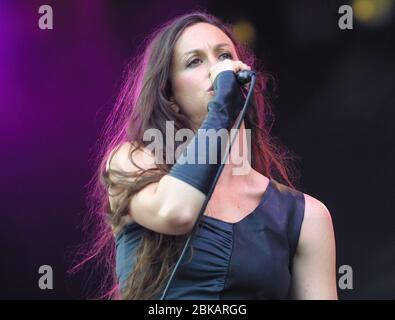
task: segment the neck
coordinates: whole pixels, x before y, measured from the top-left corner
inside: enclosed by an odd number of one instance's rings
[[[230,153],[226,162],[225,163],[224,168],[218,181],[217,185],[228,186],[233,182],[242,182],[247,181],[250,175],[252,168],[250,163],[249,154],[251,154],[251,147],[252,146],[248,145],[247,134],[248,132],[245,126],[244,120],[243,120],[240,127],[236,134],[231,131],[230,138],[230,142],[234,140]]]

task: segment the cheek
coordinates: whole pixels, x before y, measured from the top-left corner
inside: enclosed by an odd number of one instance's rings
[[[189,74],[183,74],[185,75],[179,77],[177,81],[177,87],[178,92],[175,93],[181,95],[183,95],[182,94],[194,92],[199,89],[198,88],[199,80],[196,76],[197,75]]]
[[[204,99],[204,83],[197,74],[186,74],[177,78],[174,84],[174,94],[176,99],[182,108],[186,114],[193,115],[201,109],[202,99]]]

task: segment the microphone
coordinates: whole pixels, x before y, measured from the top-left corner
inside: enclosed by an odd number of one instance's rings
[[[238,82],[243,85],[251,81],[251,78],[254,76],[256,76],[256,73],[253,71],[247,70],[244,70],[237,72],[237,74],[236,74]]]

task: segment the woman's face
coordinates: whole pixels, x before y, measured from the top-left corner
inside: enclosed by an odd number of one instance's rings
[[[214,95],[207,90],[213,85],[209,76],[209,68],[221,60],[228,59],[238,60],[235,48],[230,38],[220,29],[208,23],[198,23],[185,29],[176,43],[174,49],[170,75],[174,102],[180,107],[182,113],[186,114],[192,121],[195,129],[199,128],[207,113],[207,105]]]

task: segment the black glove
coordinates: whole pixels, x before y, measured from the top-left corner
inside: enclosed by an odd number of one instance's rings
[[[235,74],[232,70],[221,71],[216,77],[213,86],[216,93],[212,100],[208,104],[208,112],[205,119],[195,135],[171,169],[169,174],[191,185],[207,195],[215,176],[219,169],[221,164],[221,147],[225,149],[228,139],[223,139],[221,144],[221,132],[223,137],[229,137],[229,131],[230,127],[234,122],[244,105],[245,99]],[[187,159],[193,159],[193,163],[187,163]],[[219,129],[226,129],[221,131],[217,133]]]

